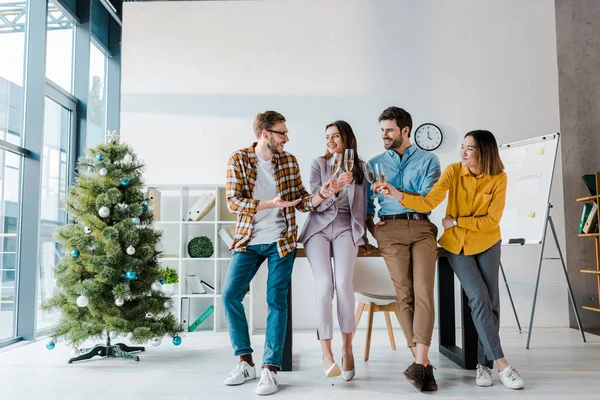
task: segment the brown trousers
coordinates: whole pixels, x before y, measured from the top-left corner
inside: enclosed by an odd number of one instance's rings
[[[395,288],[398,311],[401,327],[410,348],[419,343],[430,347],[435,317],[434,298],[434,282],[437,253],[437,227],[428,220],[387,220],[384,225],[375,228],[375,237],[380,251],[385,261]]]

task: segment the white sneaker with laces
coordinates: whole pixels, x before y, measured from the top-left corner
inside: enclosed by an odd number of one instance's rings
[[[274,393],[278,391],[278,386],[277,375],[273,372],[267,368],[263,368],[261,374],[261,378],[257,387],[255,390],[255,394],[260,395],[269,395]]]
[[[256,374],[255,367],[250,365],[244,361],[240,361],[225,380],[224,383],[229,386],[238,385],[242,384],[249,380],[256,379]]]
[[[511,389],[523,389],[525,385],[523,380],[518,373],[515,368],[510,365],[503,370],[499,372],[499,377],[501,382],[507,387]]]
[[[476,368],[477,369],[476,378],[476,385],[482,387],[488,387],[493,385],[492,374],[490,369],[486,366],[479,364],[478,364]]]

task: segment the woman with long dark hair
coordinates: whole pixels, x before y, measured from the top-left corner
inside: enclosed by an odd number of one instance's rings
[[[486,130],[476,130],[466,134],[461,147],[461,162],[448,166],[437,183],[433,187],[426,197],[401,192],[388,184],[376,186],[377,190],[399,201],[404,206],[420,212],[431,211],[443,201],[448,191],[448,201],[445,218],[441,221],[445,231],[439,241],[440,245],[447,250],[450,263],[468,297],[473,319],[479,337],[476,385],[481,386],[489,386],[493,385],[491,369],[495,360],[501,382],[507,387],[513,389],[523,389],[524,382],[517,372],[504,357],[499,336],[500,318],[500,309],[498,277],[501,249],[501,233],[499,224],[504,210],[507,184],[507,178],[494,135]]]
[[[355,304],[353,282],[354,265],[360,246],[367,244],[365,227],[367,186],[362,168],[362,161],[358,155],[356,138],[350,125],[344,121],[336,121],[326,126],[325,137],[326,151],[324,155],[313,159],[311,166],[311,191],[324,198],[316,210],[310,213],[298,241],[302,242],[315,279],[316,289],[316,306],[318,323],[317,336],[321,343],[325,374],[329,378],[341,375],[344,380],[348,381],[353,378],[355,373],[352,349],[352,337],[355,330],[354,309]],[[342,360],[341,370],[335,361],[331,347],[333,331],[332,301],[335,289],[336,296],[338,320],[343,339]],[[334,194],[325,199],[326,194],[318,192],[324,183],[331,180]],[[336,178],[337,170],[346,169]],[[369,252],[371,247],[365,246],[362,251]],[[354,158],[350,161],[351,153]]]

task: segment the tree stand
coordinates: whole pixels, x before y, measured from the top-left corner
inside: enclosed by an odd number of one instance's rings
[[[76,361],[88,360],[95,356],[106,357],[119,357],[136,361],[140,361],[139,357],[129,353],[137,351],[145,351],[145,347],[131,347],[122,343],[118,343],[114,345],[111,345],[110,338],[107,333],[106,345],[98,344],[91,348],[80,349],[81,354],[79,356],[69,359],[68,364],[72,363]]]

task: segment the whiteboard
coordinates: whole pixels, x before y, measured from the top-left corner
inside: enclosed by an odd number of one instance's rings
[[[521,239],[521,244],[537,244],[541,243],[547,218],[549,199],[559,141],[559,133],[551,134],[513,143],[505,144],[500,146],[500,155],[503,162],[508,179],[505,209],[500,224],[503,245]]]

